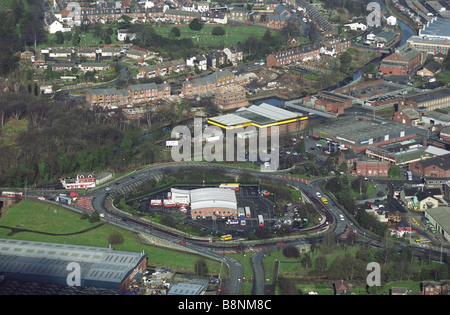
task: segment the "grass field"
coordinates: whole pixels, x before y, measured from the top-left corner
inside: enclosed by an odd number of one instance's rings
[[[87,220],[82,220],[80,215],[65,208],[44,202],[22,200],[19,204],[8,210],[7,214],[0,220],[0,238],[9,238],[16,239],[91,246],[104,247],[109,247],[108,236],[114,231],[119,231],[124,236],[124,240],[123,244],[113,246],[117,250],[139,252],[143,251],[147,254],[149,266],[154,266],[171,267],[178,270],[193,271],[196,262],[199,258],[199,256],[140,243],[134,234],[126,230],[121,229],[108,224],[104,224],[100,222],[91,223]],[[218,273],[220,269],[220,263],[206,259],[208,266],[208,270],[213,273]]]
[[[250,36],[254,36],[262,39],[266,29],[252,26],[220,26],[226,30],[226,35],[218,36],[212,35],[213,26],[205,26],[199,31],[192,31],[188,26],[178,27],[180,31],[180,38],[191,38],[194,44],[201,46],[222,46],[235,45],[239,42],[242,42]],[[169,38],[169,34],[172,28],[171,26],[163,26],[159,27],[154,27],[155,33]],[[277,31],[272,31],[272,36],[276,36]]]

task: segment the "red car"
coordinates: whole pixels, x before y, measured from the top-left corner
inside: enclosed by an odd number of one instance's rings
[[[181,241],[177,244],[184,246],[187,244],[183,241]]]

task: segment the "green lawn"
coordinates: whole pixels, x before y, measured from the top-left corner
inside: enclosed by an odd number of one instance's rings
[[[147,245],[139,242],[135,234],[108,224],[103,224],[100,222],[91,223],[87,220],[82,220],[80,215],[65,208],[44,202],[36,201],[28,201],[22,200],[19,204],[10,209],[7,213],[0,221],[0,238],[9,238],[16,239],[91,246],[104,247],[109,247],[108,236],[114,231],[119,231],[124,237],[124,244],[112,246],[117,250],[138,252],[143,251],[148,255],[148,262],[150,266],[156,266],[171,267],[181,270],[194,271],[195,262],[200,258],[198,256],[178,251],[169,250],[161,247]],[[215,261],[207,260],[209,272],[218,273],[220,269],[220,263]]]
[[[250,36],[262,37],[267,29],[251,26],[220,26],[226,30],[226,35],[220,36],[216,36],[211,34],[214,27],[212,26],[205,26],[199,31],[193,31],[186,26],[178,27],[180,34],[180,38],[191,38],[194,44],[198,44],[200,46],[220,46],[235,45],[239,42],[242,42]],[[168,37],[173,26],[162,26],[160,27],[154,27],[155,33],[163,36]],[[272,36],[276,36],[277,31],[272,31]]]

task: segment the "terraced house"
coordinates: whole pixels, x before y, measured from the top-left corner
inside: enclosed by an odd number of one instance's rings
[[[135,104],[149,102],[165,98],[171,95],[171,90],[169,84],[162,84],[158,85],[154,83],[148,83],[146,84],[140,84],[132,85],[128,86],[127,90],[129,98],[129,103]]]
[[[228,85],[234,83],[235,77],[233,73],[227,70],[225,71],[219,71],[204,77],[199,77],[192,80],[184,81],[182,85],[181,91],[184,96],[191,96],[195,95],[209,92],[213,92],[219,87]]]
[[[278,66],[279,67],[287,65],[312,59],[316,59],[320,57],[320,45],[312,45],[307,47],[296,47],[291,49],[287,49],[280,51],[271,54],[266,57],[266,65],[269,67],[274,67]]]

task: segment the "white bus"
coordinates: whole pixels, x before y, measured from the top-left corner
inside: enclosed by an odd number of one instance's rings
[[[225,184],[220,184],[219,188],[224,188],[231,189],[237,191],[239,190],[239,184],[237,183],[223,183]]]
[[[259,226],[264,226],[264,220],[262,215],[258,215],[258,222]]]
[[[249,207],[245,207],[245,214],[246,218],[250,218],[251,216],[251,211]]]

